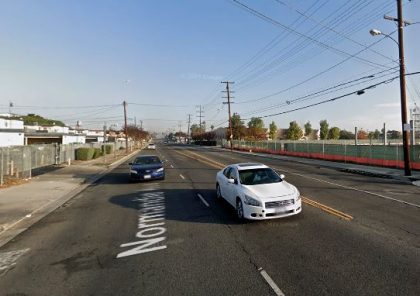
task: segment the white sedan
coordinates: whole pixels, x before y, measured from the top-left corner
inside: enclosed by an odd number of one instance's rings
[[[218,172],[216,178],[216,192],[218,200],[223,198],[235,208],[239,220],[244,218],[256,220],[280,218],[295,215],[301,212],[302,208],[300,194],[296,187],[284,181],[284,175],[279,175],[272,169],[266,165],[254,163],[240,163],[230,165]]]

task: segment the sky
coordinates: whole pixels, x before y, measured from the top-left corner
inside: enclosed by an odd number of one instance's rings
[[[128,123],[140,125],[146,130],[160,132],[187,131],[187,120],[190,113],[191,124],[198,123],[199,105],[204,110],[202,119],[208,129],[227,126],[228,113],[222,81],[232,81],[232,113],[238,113],[245,123],[252,117],[262,117],[267,127],[273,120],[279,128],[287,128],[292,120],[302,126],[309,121],[313,128],[319,128],[319,121],[325,119],[333,126],[349,130],[355,127],[369,131],[380,130],[385,122],[388,129],[401,130],[401,113],[399,87],[398,77],[398,48],[396,42],[385,36],[370,36],[369,30],[375,28],[397,40],[396,26],[394,22],[383,19],[383,15],[397,16],[395,0],[206,0],[131,0],[74,0],[70,1],[44,0],[0,0],[0,113],[35,114],[61,121],[72,127],[79,121],[84,128],[102,129],[104,125],[122,128],[124,123],[123,101],[127,102]],[[404,39],[407,73],[420,72],[420,24],[413,24],[404,28]],[[408,107],[420,106],[420,75],[412,75],[407,78]],[[420,0],[405,0],[403,18],[412,22],[420,22]],[[358,96],[354,93],[364,89],[364,93]]]

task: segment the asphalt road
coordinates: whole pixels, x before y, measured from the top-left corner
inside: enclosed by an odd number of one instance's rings
[[[227,152],[215,149],[167,146],[158,146],[156,153],[166,160],[166,180],[141,183],[128,183],[128,165],[124,164],[30,228],[1,249],[4,269],[0,269],[0,295],[277,295],[404,295],[420,295],[420,208],[408,204],[420,204],[420,188],[385,179],[350,174],[330,169]],[[300,215],[288,218],[256,222],[240,223],[236,220],[234,210],[225,202],[215,200],[215,176],[218,165],[244,161],[263,162],[285,174],[288,181],[297,186],[303,196],[351,216],[352,220],[345,220],[322,209],[305,204]],[[206,157],[198,161],[194,159],[196,154]]]

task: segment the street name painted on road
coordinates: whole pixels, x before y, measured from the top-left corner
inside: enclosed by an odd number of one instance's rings
[[[133,201],[139,203],[138,233],[137,231],[136,236],[139,240],[123,244],[120,247],[124,248],[129,247],[134,247],[122,252],[117,255],[117,258],[121,258],[145,253],[155,251],[162,250],[168,248],[165,244],[166,238],[164,235],[167,231],[165,227],[165,197],[163,192],[148,192],[142,194]]]

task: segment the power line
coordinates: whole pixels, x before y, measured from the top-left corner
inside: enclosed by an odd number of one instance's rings
[[[364,94],[366,90],[372,89],[380,85],[385,84],[391,83],[394,80],[399,78],[399,75],[386,80],[384,80],[375,84],[370,85],[361,89],[332,98],[315,103],[304,106],[289,110],[271,114],[268,115],[258,116],[258,118],[264,118],[271,117],[284,114],[289,113],[300,110],[305,109],[319,105],[338,100],[354,94],[359,95],[360,95]],[[420,72],[416,72],[412,73],[406,74],[406,76],[420,74]],[[242,120],[246,120],[248,119],[244,119]]]
[[[190,105],[178,105],[160,104],[153,104],[139,103],[135,103],[129,102],[126,104],[131,105],[143,106],[158,107],[166,107],[173,108],[171,107],[179,108],[177,107],[181,108],[190,107]]]
[[[294,34],[302,37],[320,46],[321,47],[326,48],[338,54],[345,55],[347,56],[368,64],[371,65],[384,68],[385,66],[381,64],[376,63],[363,58],[357,57],[351,54],[339,49],[329,45],[321,41],[315,39],[290,27],[285,25],[274,19],[248,6],[237,0],[230,0],[236,3],[241,7],[252,14],[272,24],[280,27]]]
[[[287,48],[287,47],[278,52],[282,54],[280,58],[276,58],[278,54],[272,58],[270,63],[266,62],[257,73],[254,78],[249,73],[245,80],[246,81],[239,79],[242,86],[238,89],[248,88],[251,86],[256,84],[257,82],[252,83],[251,81],[256,79],[256,77],[261,76],[264,72],[268,72],[272,68],[277,67],[281,63],[294,56],[308,46],[305,41],[303,41],[292,48],[285,53],[283,53]],[[358,22],[356,26],[352,25],[350,26],[348,25],[345,27],[354,28],[350,31],[354,32],[358,30],[358,28],[364,28],[364,24],[370,23],[370,20],[376,19],[376,17],[380,15],[388,9],[386,5],[385,9],[382,7],[377,7],[379,8],[372,11],[378,11],[378,15],[373,15],[368,21],[362,22]],[[282,75],[301,64],[307,60],[301,57],[300,57],[295,60],[284,66],[282,70]],[[314,38],[318,38],[326,34],[327,29],[320,29],[310,37]],[[265,82],[267,81],[267,76],[272,78],[279,70],[266,74],[266,77],[257,80]],[[313,59],[316,55],[312,50],[308,58]],[[338,27],[339,24],[335,23],[329,23],[329,27]],[[341,24],[344,20],[341,17],[343,14],[339,18]],[[326,50],[325,48],[317,54],[319,54]],[[331,15],[324,19],[323,22],[331,16]],[[339,10],[347,4],[345,4],[337,10]],[[314,26],[309,32],[315,29]],[[340,34],[345,34],[344,32]],[[349,31],[347,34],[351,32]],[[297,41],[293,42],[296,43]]]
[[[370,78],[366,81],[358,81],[360,82],[355,81],[350,84],[345,84],[338,86],[338,88],[334,87],[316,92],[296,98],[295,99],[287,100],[285,102],[256,110],[246,113],[246,115],[249,115],[261,112],[269,111],[270,110],[289,105],[294,104],[298,102],[305,101],[317,98],[318,97],[333,93],[352,87],[365,83],[385,77],[395,73],[399,71],[395,69],[395,71],[391,73],[387,73],[379,76]]]
[[[253,103],[278,95],[292,89],[304,84],[328,72],[342,64],[351,59],[352,58],[351,56],[347,58],[338,63],[333,65],[314,75],[298,83],[284,89],[268,95],[259,98],[255,100],[252,100]],[[370,47],[385,39],[386,37],[385,35],[383,38],[371,44]],[[366,50],[367,49],[363,49],[358,52],[352,55],[355,56]],[[391,69],[393,68],[389,68],[387,69]]]

